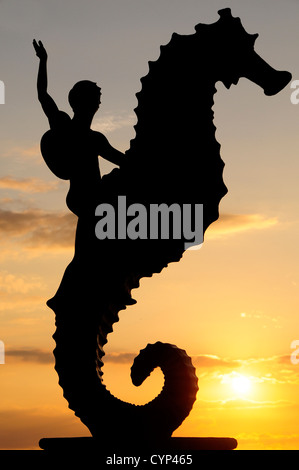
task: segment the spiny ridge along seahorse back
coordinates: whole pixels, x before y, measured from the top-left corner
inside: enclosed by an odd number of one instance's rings
[[[184,240],[106,240],[96,241],[94,235],[94,220],[79,218],[76,239],[76,249],[74,258],[67,269],[57,294],[47,304],[55,310],[57,328],[54,338],[56,342],[55,356],[56,360],[55,367],[70,407],[88,428],[94,437],[107,441],[114,439],[116,425],[120,436],[127,435],[129,428],[131,438],[148,440],[169,438],[175,430],[189,414],[196,398],[198,382],[191,360],[184,351],[168,344],[157,343],[144,348],[134,362],[131,375],[134,384],[139,385],[155,367],[161,367],[165,377],[164,387],[157,397],[144,406],[135,406],[115,398],[106,388],[103,379],[104,347],[107,342],[107,335],[113,331],[113,324],[118,321],[119,311],[126,308],[127,297],[139,284],[140,279],[158,273],[170,263],[179,261],[184,253]],[[142,81],[143,89],[139,96],[138,121],[136,128],[136,137],[127,153],[127,163],[119,170],[115,170],[103,178],[99,202],[107,202],[116,207],[118,194],[127,195],[127,204],[138,202],[145,204],[183,202],[186,189],[182,188],[178,160],[184,156],[192,158],[198,142],[185,140],[186,128],[190,132],[195,130],[184,124],[179,128],[173,109],[173,98],[177,83],[172,83],[169,88],[169,60],[185,61],[188,55],[189,39],[174,36],[168,46],[164,47],[160,59],[151,65],[148,77]],[[207,225],[210,220],[218,217],[218,202],[226,191],[222,178],[223,163],[219,155],[219,145],[215,145],[219,169],[215,168],[220,183],[219,196],[214,194],[210,203],[206,195],[211,176],[203,185],[202,175],[187,199],[202,203],[206,198],[217,214],[205,219]],[[152,85],[161,108],[148,108],[146,95],[153,97]],[[203,102],[210,118],[212,102],[210,98]],[[214,147],[214,128],[211,122],[209,129],[211,141]],[[167,83],[162,81],[167,70]],[[182,70],[175,79],[182,79]],[[173,70],[182,65],[175,63]],[[177,46],[180,54],[174,54]],[[184,136],[182,140],[173,137]],[[205,173],[205,164],[201,168]]]
[[[161,367],[165,377],[164,387],[157,397],[144,406],[136,406],[119,400],[108,391],[103,382],[103,358],[107,335],[113,331],[113,324],[119,320],[118,313],[129,305],[131,291],[139,286],[140,279],[159,272],[170,263],[180,261],[185,249],[185,240],[118,239],[98,241],[95,236],[95,218],[90,216],[79,216],[74,258],[67,268],[58,291],[48,304],[56,313],[55,351],[56,365],[60,383],[70,407],[95,437],[107,442],[118,442],[127,436],[132,441],[153,441],[154,436],[161,440],[169,437],[189,413],[196,398],[198,383],[191,360],[184,351],[169,344],[156,343],[148,345],[135,360],[131,372],[133,383],[139,386],[155,367]],[[151,203],[203,204],[203,233],[210,224],[219,217],[218,206],[227,189],[223,181],[223,162],[220,156],[220,144],[216,141],[212,110],[216,82],[222,80],[229,87],[240,75],[235,57],[245,57],[245,66],[249,60],[252,66],[261,69],[250,71],[249,78],[265,87],[267,94],[277,93],[290,79],[289,74],[275,71],[254,56],[253,45],[249,55],[249,46],[254,38],[247,37],[241,24],[233,18],[227,9],[220,12],[220,19],[214,25],[198,26],[196,32],[189,36],[174,35],[168,45],[162,48],[159,59],[150,65],[149,74],[142,79],[142,88],[138,96],[136,135],[126,153],[126,163],[103,178],[96,203],[109,203],[116,209],[119,195],[127,195],[127,204],[142,203],[147,209]],[[224,53],[233,56],[228,58],[231,70],[223,58]],[[267,72],[270,84],[265,84],[263,70]],[[278,81],[273,88],[272,77]],[[231,34],[237,36],[231,41]],[[231,51],[233,45],[238,51]]]

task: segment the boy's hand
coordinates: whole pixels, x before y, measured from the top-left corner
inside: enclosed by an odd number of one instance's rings
[[[39,41],[37,42],[34,38],[33,42],[33,46],[36,52],[36,54],[42,61],[42,59],[45,60],[47,59],[47,53],[41,41]]]

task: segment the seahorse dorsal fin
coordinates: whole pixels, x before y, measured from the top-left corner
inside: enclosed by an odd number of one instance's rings
[[[209,26],[209,25],[202,23],[200,23],[196,25],[195,28],[196,32],[200,32],[206,30]]]
[[[231,10],[230,8],[226,8],[224,9],[218,10],[218,13],[222,19],[223,18],[232,17]]]

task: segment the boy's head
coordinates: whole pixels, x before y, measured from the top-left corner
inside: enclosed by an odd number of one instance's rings
[[[91,112],[95,113],[98,109],[100,104],[101,88],[95,83],[87,80],[83,80],[76,83],[70,91],[68,96],[68,100],[70,105],[75,113],[82,113]]]

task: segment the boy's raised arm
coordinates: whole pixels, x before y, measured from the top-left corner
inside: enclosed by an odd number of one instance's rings
[[[40,60],[38,73],[37,84],[38,98],[45,113],[49,120],[50,121],[55,115],[59,110],[55,102],[52,98],[47,91],[48,82],[47,77],[47,53],[41,41],[37,42],[34,38],[33,42],[33,46],[36,52],[37,58],[38,56]]]

